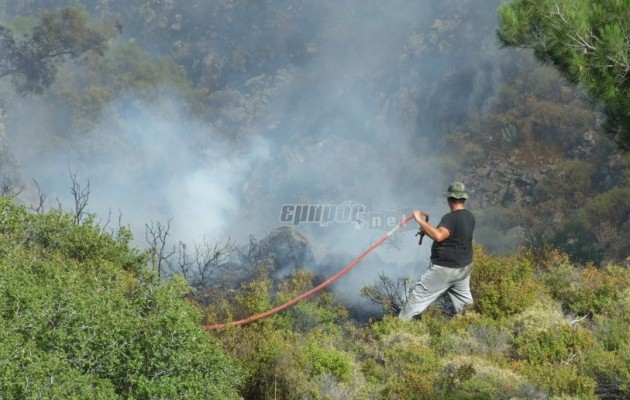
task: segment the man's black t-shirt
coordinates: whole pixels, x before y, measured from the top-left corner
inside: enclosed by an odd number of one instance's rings
[[[443,216],[440,222],[437,226],[441,226],[449,230],[450,234],[448,238],[441,242],[434,241],[432,245],[431,256],[431,262],[436,265],[455,268],[464,267],[468,265],[472,262],[473,254],[472,242],[475,223],[474,215],[467,209],[459,209],[451,212]]]

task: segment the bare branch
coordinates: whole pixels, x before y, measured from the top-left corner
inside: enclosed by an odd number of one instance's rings
[[[571,325],[573,326],[577,326],[579,323],[580,322],[589,316],[589,314],[587,314],[582,317],[574,319],[576,320],[571,321]]]
[[[108,215],[107,219],[103,225],[102,220],[99,225],[101,225],[102,226],[101,231],[102,234],[105,234],[106,232],[107,227],[111,221],[112,212],[110,207],[110,209],[108,209]],[[110,233],[114,232],[110,230]]]
[[[167,246],[167,238],[170,231],[172,218],[171,220],[170,218],[164,226],[161,222],[146,224],[145,236],[146,240],[150,247],[149,250],[153,266],[157,272],[159,278],[162,278],[164,274],[164,269],[168,264],[169,259],[176,251],[174,247],[167,252],[166,248]]]
[[[390,315],[398,315],[405,303],[408,289],[409,279],[407,278],[398,278],[395,282],[383,272],[379,274],[378,280],[373,285],[369,285],[361,289],[361,296],[381,306],[384,313]]]
[[[46,195],[42,192],[40,187],[37,181],[33,179],[33,181],[35,185],[37,190],[38,200],[38,204],[35,206],[31,205],[31,209],[37,213],[39,214],[43,214],[45,210],[45,205]]]
[[[212,282],[213,277],[221,269],[236,250],[236,246],[231,239],[224,240],[220,238],[210,243],[204,236],[202,243],[194,244],[193,254],[191,255],[186,244],[180,241],[178,245],[177,254],[178,254],[176,263],[168,266],[172,273],[182,273],[192,286],[199,288],[208,287]]]
[[[82,223],[87,213],[86,208],[88,203],[90,192],[90,184],[88,179],[87,186],[88,187],[82,188],[80,183],[78,182],[77,173],[73,173],[73,172],[69,170],[72,182],[71,192],[73,196],[74,202],[75,211],[74,216],[74,222],[78,225]]]

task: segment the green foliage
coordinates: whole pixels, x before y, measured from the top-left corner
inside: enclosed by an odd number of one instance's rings
[[[585,203],[591,192],[592,186],[592,179],[594,172],[594,167],[591,163],[575,159],[561,161],[545,178],[538,186],[538,195],[540,200],[550,202],[558,205],[553,209],[559,211],[570,204],[574,204],[578,206]],[[575,205],[572,209],[576,209]]]
[[[611,130],[616,131],[619,144],[624,147],[630,145],[630,116],[627,112],[630,102],[627,91],[630,86],[627,76],[630,50],[626,28],[630,23],[630,13],[626,1],[609,1],[604,4],[587,0],[575,0],[560,2],[545,0],[511,0],[502,5],[499,10],[500,18],[500,28],[498,35],[503,44],[509,46],[532,48],[539,59],[553,64],[569,81],[580,85],[605,105]]]
[[[385,347],[383,351],[383,361],[385,368],[375,377],[386,384],[383,393],[383,398],[416,399],[419,395],[423,398],[433,398],[436,394],[435,383],[439,377],[440,365],[439,356],[428,346],[409,337],[401,336],[388,338],[391,344],[382,343]]]
[[[272,308],[270,298],[271,280],[265,277],[247,282],[242,285],[242,291],[236,296],[235,301],[237,310],[235,315],[240,316],[242,318],[260,313],[268,310]]]
[[[182,279],[160,280],[140,267],[145,259],[128,247],[128,233],[115,236],[101,233],[89,220],[79,226],[68,216],[57,212],[41,215],[31,213],[3,197],[0,201],[0,342],[0,391],[6,399],[57,398],[83,398],[87,396],[98,398],[238,398],[236,389],[241,380],[238,368],[212,344],[200,325],[201,312],[184,299],[190,289]]]
[[[35,247],[48,254],[57,253],[62,257],[84,263],[94,263],[104,260],[123,267],[124,269],[138,271],[145,265],[146,255],[140,253],[136,250],[127,248],[132,237],[128,228],[122,227],[113,235],[104,234],[94,221],[94,215],[90,217],[80,225],[75,224],[71,215],[62,212],[52,211],[31,222],[28,240],[24,245]]]
[[[552,295],[558,300],[569,310],[580,315],[589,315],[598,314],[617,300],[622,289],[630,285],[630,273],[627,268],[610,266],[600,269],[591,266],[578,270],[571,267],[561,267],[557,268],[552,268],[542,277],[552,290]]]
[[[450,319],[430,313],[424,315],[420,321],[405,322],[389,317],[371,327],[370,333],[376,342],[367,341],[363,351],[365,360],[362,368],[368,379],[381,383],[377,398],[431,399],[436,398],[527,398],[536,393],[532,384],[523,377],[502,366],[507,358],[511,339],[509,331],[495,320],[473,312]]]
[[[536,384],[534,385],[553,397],[564,398],[596,399],[595,393],[596,383],[593,379],[580,373],[575,366],[562,364],[551,366],[528,365],[527,367],[523,367],[518,363],[514,363],[513,369],[520,372]]]
[[[626,237],[630,231],[630,188],[615,187],[605,192],[598,194],[589,199],[584,206],[579,210],[577,219],[583,224],[585,230],[592,233],[596,240],[596,243],[603,253],[606,259],[624,259],[627,255]]]
[[[246,398],[267,399],[333,398],[414,399],[452,398],[522,398],[571,397],[593,399],[600,395],[624,397],[627,393],[629,335],[628,330],[628,273],[626,269],[612,266],[604,269],[582,268],[572,265],[567,254],[550,250],[536,258],[531,254],[502,257],[492,256],[477,246],[472,279],[475,302],[474,309],[451,318],[432,307],[418,320],[406,321],[389,315],[364,327],[345,320],[328,293],[309,298],[290,309],[253,324],[217,332],[215,338],[226,351],[238,358],[246,370],[247,379],[242,393]],[[268,282],[268,272],[256,278],[263,282],[244,286],[243,298],[232,305],[238,308],[245,303],[259,304],[264,293],[276,293],[269,306],[283,302],[312,287],[312,276],[304,271],[294,271],[291,276],[275,284]],[[250,289],[272,285],[273,290]]]
[[[591,375],[595,377],[598,382],[598,394],[603,397],[612,397],[622,398],[630,396],[630,331],[628,327],[630,323],[630,289],[626,288],[617,296],[617,300],[610,303],[600,314],[596,314],[593,319],[596,325],[594,333],[603,350],[589,356],[588,367]]]
[[[194,90],[183,72],[165,57],[157,58],[152,56],[135,44],[131,43],[114,44],[103,57],[87,57],[81,64],[82,68],[61,69],[59,83],[52,88],[51,95],[61,103],[67,105],[72,110],[71,133],[75,130],[79,132],[94,128],[100,114],[113,100],[131,93],[135,96],[149,101],[155,98],[157,93],[169,90],[176,91],[178,95],[189,100],[191,105],[198,104],[198,98],[205,90]],[[105,129],[114,131],[116,127],[105,127]],[[70,136],[66,131],[65,136]]]
[[[561,323],[544,330],[528,330],[514,340],[514,355],[516,359],[524,361],[526,366],[516,363],[517,368],[553,395],[567,394],[587,398],[595,398],[596,381],[585,372],[586,356],[596,345],[591,332],[583,328],[571,326],[567,323]]]
[[[534,246],[541,247],[545,243],[549,246],[557,248],[571,255],[573,261],[583,264],[593,263],[600,264],[607,260],[623,259],[626,257],[625,240],[624,236],[630,227],[630,190],[618,186],[589,198],[588,191],[585,191],[583,185],[589,185],[589,176],[592,170],[591,165],[573,160],[569,165],[563,162],[553,176],[548,176],[540,186],[540,194],[543,199],[547,199],[545,204],[548,208],[545,214],[546,218],[556,218],[556,229],[550,229],[553,224],[548,225],[549,232],[541,232]],[[557,188],[563,194],[554,198],[553,191]],[[564,195],[569,191],[573,191],[572,195]],[[567,207],[572,203],[577,205],[573,207]],[[561,220],[557,217],[565,213]]]
[[[334,304],[329,293],[321,293],[306,299],[289,309],[251,325],[240,328],[231,328],[218,332],[217,336],[225,351],[237,357],[246,371],[247,379],[242,393],[247,398],[275,398],[298,399],[308,396],[322,399],[329,390],[345,393],[353,377],[354,357],[338,345],[339,329],[336,325],[347,316],[347,312]],[[313,287],[313,274],[303,270],[293,270],[290,276],[273,286],[267,269],[261,268],[257,277],[244,285],[231,303],[222,306],[229,308],[221,312],[241,318],[268,310],[287,301]],[[219,315],[211,304],[207,317],[213,317]]]
[[[521,311],[535,299],[542,290],[534,280],[534,266],[529,256],[523,254],[507,257],[495,257],[488,255],[481,247],[475,246],[474,263],[471,282],[471,289],[474,295],[474,308],[477,312],[497,318],[507,317]]]
[[[566,363],[570,361],[575,362],[575,356],[591,349],[594,345],[594,341],[590,332],[584,329],[566,324],[557,324],[550,329],[538,331],[527,331],[515,340],[515,358],[523,360],[533,365],[558,364]]]
[[[594,318],[597,324],[596,335],[606,350],[615,352],[620,351],[630,343],[630,332],[627,328],[630,321],[630,288],[626,288],[620,293],[616,293],[616,299],[612,301],[604,308],[600,314],[596,314]]]
[[[66,58],[79,59],[89,52],[102,55],[106,48],[108,39],[114,35],[111,25],[106,23],[96,26],[89,21],[89,16],[85,11],[75,8],[65,8],[58,13],[47,12],[42,15],[40,23],[34,27],[30,35],[26,36],[22,39],[16,39],[12,30],[0,25],[0,46],[4,50],[0,58],[0,78],[11,76],[18,91],[22,93],[40,93],[54,81],[58,67],[64,62]]]
[[[489,399],[534,398],[542,397],[541,393],[537,392],[532,384],[523,377],[507,369],[487,363],[477,357],[459,357],[447,363],[438,382],[440,398],[451,398],[455,399],[464,398]]]
[[[313,342],[309,342],[304,352],[300,355],[304,357],[306,365],[312,369],[312,373],[316,375],[326,374],[327,373],[340,380],[345,381],[350,379],[352,365],[349,357],[335,349],[334,347],[322,347]]]
[[[484,151],[480,145],[476,143],[470,142],[463,145],[461,152],[463,157],[466,161],[466,165],[471,166],[475,165],[479,162],[484,159],[485,155]]]
[[[586,203],[584,207],[580,209],[580,217],[584,219],[588,229],[597,230],[597,227],[602,224],[610,224],[618,234],[622,229],[627,228],[626,224],[630,221],[630,188],[615,187],[615,188],[590,198]]]
[[[628,279],[623,269],[578,268],[571,260],[600,260],[623,252],[622,246],[600,255],[600,248],[630,229],[626,215],[628,193],[617,189],[590,199],[600,180],[594,173],[609,161],[604,153],[597,165],[591,158],[559,165],[540,186],[540,206],[528,210],[496,208],[478,230],[507,244],[505,231],[524,222],[552,227],[552,244],[571,253],[537,264],[530,256],[494,257],[477,247],[473,281],[474,309],[450,319],[433,307],[418,321],[407,322],[391,317],[364,326],[347,320],[347,312],[336,304],[331,293],[318,294],[272,317],[247,326],[212,333],[209,338],[241,363],[241,370],[208,343],[209,336],[199,331],[199,313],[182,299],[188,289],[180,280],[160,281],[144,270],[145,256],[128,247],[131,237],[127,230],[105,235],[91,218],[76,226],[70,217],[56,212],[37,217],[6,205],[0,217],[0,359],[0,398],[235,398],[241,395],[251,399],[434,398],[556,398],[629,397]],[[262,87],[258,100],[266,106],[275,86],[267,82],[292,78],[274,72],[309,60],[321,38],[304,35],[319,18],[298,18],[306,10],[319,10],[310,3],[236,1],[200,4],[191,15],[188,2],[132,2],[119,10],[130,23],[124,27],[132,42],[117,45],[103,57],[82,56],[80,68],[60,69],[51,98],[71,108],[72,134],[92,128],[102,109],[123,93],[151,100],[166,84],[220,123],[250,112],[253,107],[242,99],[256,97],[254,87]],[[446,151],[413,164],[455,175],[496,153],[496,142],[511,150],[515,142],[525,161],[558,161],[595,123],[595,114],[545,66],[533,66],[521,52],[503,63],[500,75],[513,77],[502,86],[490,113],[470,113],[466,129],[452,129],[463,113],[462,83],[482,81],[458,70],[440,71],[427,87],[420,83],[396,102],[384,95],[385,109],[399,110],[405,131],[416,136],[418,126],[437,135],[448,128],[462,133],[446,139]],[[276,283],[265,269],[238,289],[218,288],[225,296],[206,310],[206,318],[216,321],[233,320],[267,310],[313,287],[313,275],[295,270],[290,277]],[[434,6],[445,14],[456,9],[456,15],[431,22],[428,12],[421,23],[432,28],[414,34],[415,42],[406,44],[404,56],[415,60],[452,53],[467,2],[443,2]],[[240,43],[254,43],[250,49],[237,46],[223,52],[214,48],[236,20],[251,22]],[[372,1],[378,15],[399,21],[417,19],[418,14],[400,15],[395,5]],[[623,30],[601,27],[607,48],[621,42]],[[351,24],[326,29],[324,35],[352,39]],[[290,52],[270,50],[268,44],[290,36]],[[26,19],[13,24],[13,35],[33,28]],[[230,75],[257,77],[238,89]],[[115,2],[93,2],[105,14],[118,6]],[[165,43],[165,58],[153,58],[146,49],[154,50]],[[220,114],[229,102],[238,103],[239,111]],[[410,82],[398,69],[393,81]],[[440,144],[429,140],[416,142],[431,148]],[[613,176],[622,184],[628,173]],[[355,10],[345,9],[348,18],[355,18]],[[586,318],[570,325],[576,314]],[[131,32],[138,21],[145,29]],[[185,22],[176,28],[176,15]],[[574,2],[559,3],[563,10]],[[608,113],[611,123],[619,115]],[[224,84],[231,90],[215,91]]]

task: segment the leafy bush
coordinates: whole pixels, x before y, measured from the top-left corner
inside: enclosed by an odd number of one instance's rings
[[[596,381],[596,386],[595,391],[598,398],[616,399],[627,398],[630,396],[630,355],[630,347],[627,340],[618,351],[604,351],[606,350],[593,351],[586,355],[586,362],[585,369],[590,377]]]
[[[583,268],[575,267],[570,264],[566,255],[558,254],[547,261],[542,267],[541,278],[548,288],[555,299],[561,302],[565,310],[581,315],[591,315],[598,314],[618,300],[623,293],[624,288],[630,286],[630,269],[612,265],[599,269],[592,265]]]
[[[484,151],[481,146],[476,143],[472,142],[467,142],[469,143],[464,144],[461,150],[461,154],[464,160],[466,160],[466,165],[471,166],[475,165],[475,164],[484,159],[485,155]]]
[[[540,330],[536,329],[526,331],[515,340],[515,355],[517,359],[524,360],[533,365],[559,364],[572,362],[576,361],[575,357],[580,354],[594,347],[595,342],[591,334],[588,330],[578,327],[572,326],[567,322],[557,324],[547,329]]]
[[[519,312],[531,304],[541,291],[540,286],[534,281],[534,266],[529,255],[523,254],[507,257],[491,256],[480,247],[475,246],[474,263],[471,279],[471,288],[474,298],[473,306],[476,311],[494,318],[503,318]]]
[[[528,378],[530,382],[534,382],[538,390],[542,390],[547,393],[553,398],[565,398],[596,399],[595,392],[596,382],[591,378],[579,373],[578,368],[573,365],[568,364],[550,365],[527,365],[517,362],[512,364],[512,369]]]
[[[467,398],[490,399],[535,398],[544,398],[543,394],[536,390],[534,386],[524,377],[507,368],[493,365],[482,359],[474,357],[459,357],[448,362],[443,369],[441,377],[438,383],[439,387],[440,398],[450,398],[454,399]]]
[[[564,322],[543,330],[528,330],[515,339],[515,347],[514,351],[516,359],[524,361],[524,364],[515,363],[516,369],[554,395],[564,395],[579,396],[583,398],[594,398],[595,380],[588,375],[585,368],[586,356],[596,345],[594,338],[588,330]]]
[[[0,349],[0,393],[6,399],[55,398],[176,398],[238,398],[238,389],[241,379],[239,370],[232,361],[218,350],[201,327],[201,312],[184,299],[189,288],[182,279],[160,280],[140,266],[144,258],[127,246],[127,233],[117,236],[102,234],[90,220],[78,226],[67,216],[56,212],[44,215],[30,214],[25,208],[16,206],[10,199],[2,198],[0,202]]]
[[[450,319],[439,313],[424,313],[420,321],[402,321],[396,318],[387,317],[371,326],[370,340],[363,349],[362,368],[366,378],[380,383],[380,390],[373,390],[374,398],[401,398],[410,399],[457,398],[534,398],[540,394],[527,378],[510,370],[506,362],[509,353],[511,338],[508,330],[497,321],[474,312],[469,312]]]
[[[586,227],[583,220],[579,218],[573,218],[546,237],[544,236],[540,237],[538,241],[538,246],[549,246],[560,250],[570,255],[571,260],[577,263],[584,265],[590,263],[601,263],[604,257],[607,245],[605,242],[603,247],[598,243],[596,235]]]
[[[384,383],[383,398],[416,399],[420,396],[424,398],[433,398],[436,394],[436,385],[441,367],[438,355],[426,344],[408,340],[402,340],[396,340],[390,339],[390,344],[384,348],[382,361],[386,367],[380,370],[376,378]]]
[[[624,288],[615,301],[611,301],[600,313],[594,316],[593,320],[595,324],[594,334],[601,347],[601,351],[591,354],[588,361],[588,371],[597,381],[597,393],[603,398],[625,398],[630,397],[630,331],[628,327],[630,323],[630,288]]]
[[[574,267],[565,253],[548,250],[539,259],[525,253],[510,257],[495,257],[476,247],[473,280],[474,309],[451,318],[433,306],[418,320],[406,321],[390,316],[361,327],[345,319],[328,292],[308,299],[285,311],[251,325],[216,332],[215,337],[225,350],[239,359],[246,371],[246,381],[242,394],[247,398],[266,399],[279,398],[294,399],[395,398],[402,399],[435,398],[525,398],[572,397],[590,399],[600,395],[621,398],[627,394],[628,362],[627,303],[626,275],[613,266],[609,271]],[[266,294],[272,307],[312,287],[312,276],[303,271],[294,271],[290,277],[270,285],[272,290],[251,290],[257,283],[243,286],[243,298],[232,305],[261,304]],[[578,308],[594,306],[592,320],[576,318],[568,304]],[[564,293],[567,286],[575,288]],[[269,279],[263,274],[258,279]]]
[[[597,195],[588,200],[583,208],[580,209],[578,216],[579,220],[583,223],[585,230],[592,232],[598,244],[603,250],[608,252],[613,259],[622,259],[627,256],[627,239],[623,241],[623,235],[627,236],[630,229],[630,188],[617,187]]]
[[[542,201],[553,200],[563,200],[568,204],[584,204],[591,191],[592,185],[592,177],[594,173],[594,166],[589,162],[573,159],[561,161],[545,178],[537,187],[539,199]]]
[[[246,380],[242,394],[247,398],[274,398],[299,399],[307,397],[319,398],[329,391],[344,393],[352,392],[353,383],[354,357],[340,346],[340,330],[336,325],[347,316],[347,312],[334,304],[330,293],[321,293],[302,301],[289,309],[247,326],[230,328],[217,332],[216,337],[226,351],[238,359],[246,371]],[[233,302],[221,305],[222,313],[244,317],[268,310],[289,300],[313,287],[314,274],[302,270],[295,270],[286,278],[278,282],[273,282],[267,269],[261,268],[256,278],[242,285],[240,293],[235,296]],[[207,315],[213,318],[219,315],[212,304]]]
[[[594,317],[597,327],[595,330],[595,334],[606,350],[611,351],[619,351],[625,346],[630,345],[630,330],[627,329],[630,324],[630,288],[625,288],[617,297],[616,301],[611,301],[601,312]]]
[[[68,68],[61,71],[62,77],[47,95],[54,101],[68,106],[72,112],[70,121],[71,127],[68,132],[59,132],[60,137],[66,136],[71,138],[95,128],[100,115],[105,107],[110,106],[113,100],[131,92],[139,98],[152,99],[166,85],[177,90],[178,94],[191,99],[198,96],[185,76],[173,63],[165,58],[157,59],[134,43],[115,44],[102,58],[88,58],[82,64],[82,68]],[[118,145],[125,145],[119,141]]]
[[[585,219],[588,229],[595,229],[601,222],[608,222],[614,225],[618,229],[622,228],[625,223],[630,219],[630,188],[617,187],[597,195],[589,199],[580,211],[580,216]]]
[[[305,351],[302,355],[306,364],[312,371],[313,375],[329,374],[340,380],[349,380],[352,366],[349,358],[348,357],[331,346],[324,347],[313,342],[309,342],[306,347]]]
[[[533,245],[538,247],[547,246],[555,247],[569,254],[573,261],[583,264],[594,263],[599,265],[604,264],[608,260],[622,260],[626,257],[628,240],[630,240],[628,233],[630,226],[630,189],[616,187],[608,191],[590,198],[583,207],[569,215],[569,220],[558,225],[549,232],[541,235]],[[556,199],[550,203],[566,203],[566,199]]]

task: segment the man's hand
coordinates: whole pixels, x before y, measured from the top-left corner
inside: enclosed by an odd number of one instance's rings
[[[427,220],[423,217],[427,217],[430,215],[424,211],[416,210],[413,213],[413,215],[415,219],[419,224],[421,220]]]
[[[443,227],[434,227],[427,221],[429,214],[423,211],[417,210],[413,212],[414,218],[420,226],[420,227],[433,241],[440,242],[446,239],[450,236],[449,230]],[[426,215],[427,219],[424,218]]]

